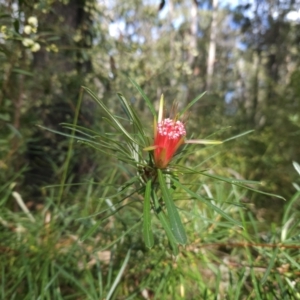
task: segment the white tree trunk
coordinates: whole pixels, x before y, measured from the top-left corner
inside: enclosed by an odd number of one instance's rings
[[[208,53],[207,68],[207,77],[206,88],[209,92],[210,90],[212,85],[212,81],[213,77],[215,60],[216,52],[216,42],[217,22],[217,21],[218,0],[212,0],[212,15],[210,33],[210,37]]]
[[[190,32],[189,51],[189,55],[188,59],[189,65],[192,69],[194,60],[197,55],[197,43],[198,23],[198,10],[197,3],[194,1],[192,1],[191,10],[191,21]]]

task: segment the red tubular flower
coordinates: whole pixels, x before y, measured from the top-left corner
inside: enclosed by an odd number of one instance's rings
[[[183,144],[219,144],[223,142],[212,140],[185,140],[186,132],[185,127],[183,123],[176,118],[183,114],[176,114],[176,107],[174,107],[172,115],[176,115],[174,119],[168,118],[163,117],[164,100],[162,94],[160,101],[158,116],[158,119],[154,118],[154,145],[144,148],[145,151],[154,151],[154,162],[156,167],[160,169],[166,168],[174,155],[177,149]]]
[[[184,138],[186,134],[184,125],[181,121],[168,118],[158,121],[157,127],[155,131],[154,144],[154,158],[155,166],[161,169],[166,168],[176,151],[184,142]]]

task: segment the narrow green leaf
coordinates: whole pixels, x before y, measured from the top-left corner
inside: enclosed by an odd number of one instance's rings
[[[294,207],[295,202],[299,200],[300,192],[299,190],[298,192],[294,194],[292,198],[289,200],[285,209],[283,218],[282,219],[282,225],[283,227],[291,216],[292,211]]]
[[[250,130],[242,133],[229,138],[222,141],[224,143],[234,139],[236,139],[248,134],[254,132],[254,130]]]
[[[124,110],[129,120],[133,122],[134,121],[134,117],[132,111],[132,110],[129,104],[125,98],[121,93],[117,93],[119,100],[120,100]]]
[[[206,94],[206,92],[204,92],[198,96],[194,99],[180,112],[179,117],[180,117],[192,106]]]
[[[159,203],[158,198],[156,193],[153,189],[151,190],[152,198],[154,201],[155,210],[160,221],[167,235],[167,237],[171,246],[172,250],[173,248],[173,253],[175,256],[178,255],[179,251],[178,247],[177,242],[172,232],[169,221],[161,207]]]
[[[146,185],[144,201],[143,220],[143,234],[146,246],[149,248],[152,248],[154,244],[154,240],[151,225],[151,209],[150,205],[151,185],[151,180],[149,180]]]
[[[103,102],[99,100],[95,94],[89,89],[87,87],[83,87],[90,95],[99,105],[105,112],[114,123],[116,127],[115,128],[119,129],[129,140],[135,143],[137,142],[132,138],[132,137],[125,129],[121,124],[108,109],[104,104]]]
[[[57,268],[61,275],[67,279],[71,282],[73,282],[88,298],[91,297],[90,291],[77,279],[75,275],[70,273],[60,266],[59,264],[55,263],[54,264],[55,268]]]
[[[225,126],[227,127],[223,127],[217,130],[210,134],[211,135],[206,136],[206,139],[210,138],[217,135],[218,136],[223,132],[230,129],[231,128],[233,127],[231,126]]]
[[[103,144],[98,144],[101,146],[97,146],[93,145],[96,143],[92,143],[83,141],[77,141],[81,144],[86,145],[106,155],[114,157],[120,161],[126,162],[131,164],[136,165],[136,161],[134,161],[133,159],[127,158],[129,157],[125,154],[122,154],[120,149],[110,148]]]
[[[300,267],[299,260],[295,257],[291,255],[286,251],[282,251],[281,254],[282,255],[290,262],[291,266],[291,268],[298,269],[299,271]]]
[[[142,141],[145,143],[146,133],[145,135],[144,127],[139,117],[137,112],[133,109],[132,108],[132,113],[134,117],[134,126],[137,128],[140,135]]]
[[[121,240],[134,229],[139,226],[141,226],[140,222],[137,222],[126,231],[119,235],[115,240],[108,244],[107,244],[101,248],[97,248],[93,250],[95,251],[103,251],[107,249],[109,249],[114,246],[117,242]],[[110,215],[112,215],[116,212],[114,212]]]
[[[235,300],[237,300],[241,299],[241,295],[244,285],[245,281],[247,278],[246,266],[241,269],[241,274],[244,274],[241,278],[237,283],[236,285],[233,285],[233,289],[231,289],[232,293],[231,295],[227,295],[231,298]]]
[[[38,125],[41,128],[51,132],[57,134],[71,138],[74,138],[79,142],[95,149],[109,155],[114,156],[115,156],[120,159],[121,157],[120,155],[121,151],[124,155],[125,160],[128,156],[127,153],[128,151],[123,147],[121,143],[116,140],[114,140],[105,136],[96,136],[92,138],[96,139],[94,138],[99,138],[103,139],[98,142],[91,140],[78,136],[73,136],[70,134],[68,134]],[[108,140],[107,141],[107,142],[103,140],[104,139]],[[133,160],[129,159],[127,160],[131,161]],[[107,151],[107,150],[111,150],[112,151]],[[118,153],[116,152],[118,149]]]
[[[99,229],[100,226],[103,221],[101,218],[99,221],[98,221],[90,228],[85,233],[80,239],[81,242],[85,241],[88,238],[92,235],[93,235],[96,230]]]
[[[297,162],[293,161],[293,165],[295,169],[298,173],[300,176],[300,166]]]
[[[166,287],[169,286],[174,286],[174,285],[173,281],[172,284],[169,279],[173,277],[170,276],[170,273],[172,273],[171,269],[169,265],[166,265],[164,268],[163,272],[161,274],[161,278],[158,286],[156,286],[155,290],[155,294],[157,295],[161,295],[161,297],[160,299],[165,299],[169,297],[166,297]],[[160,298],[155,297],[154,299],[158,299]]]
[[[99,133],[94,132],[94,135],[91,135],[86,132],[83,130],[78,127],[80,126],[74,126],[74,127],[70,125],[66,124],[60,124],[62,127],[63,128],[71,130],[73,130],[77,133],[79,133],[88,137],[91,139],[95,139],[98,134]]]
[[[158,115],[157,114],[150,100],[146,95],[140,86],[131,78],[128,79],[131,81],[131,82],[139,92],[142,96],[150,110],[154,117]]]
[[[268,278],[271,271],[274,266],[279,250],[279,248],[276,248],[273,252],[273,254],[271,258],[270,262],[266,271],[263,277],[260,282],[263,286],[264,285]]]
[[[167,209],[171,227],[171,229],[177,242],[184,245],[186,244],[187,240],[186,234],[183,226],[178,212],[176,206],[175,206],[172,198],[168,188],[167,187],[162,171],[158,168],[158,178],[160,186],[162,193],[162,197],[166,204]]]
[[[89,128],[87,128],[82,126],[76,125],[74,125],[70,123],[61,122],[63,123],[58,124],[64,128],[68,128],[72,129],[74,128],[82,130],[83,132],[90,133],[94,135],[98,135],[99,133],[98,131],[92,130]]]
[[[171,246],[173,250],[173,253],[176,257],[179,253],[179,249],[178,248],[177,241],[176,241],[172,231],[168,220],[166,216],[162,210],[161,209],[158,213],[158,217],[166,233]]]
[[[246,185],[250,185],[248,186],[255,185],[261,185],[261,183],[260,181],[256,181],[243,179],[229,178],[222,176],[216,175],[212,175],[208,173],[204,172],[201,172],[202,175],[218,180],[226,182],[232,184],[237,185],[235,184]]]
[[[70,138],[74,138],[79,140],[88,142],[96,144],[100,144],[98,143],[93,141],[82,137],[71,135],[73,134],[64,133],[60,131],[55,130],[45,127],[41,125],[36,125],[40,128],[46,130],[55,134],[56,134]]]
[[[21,133],[17,128],[12,125],[13,124],[7,123],[9,124],[6,124],[9,129],[15,134],[13,135],[19,136],[17,137],[22,138],[22,134]]]
[[[184,190],[193,197],[199,200],[204,203],[209,207],[214,210],[222,216],[228,220],[239,226],[241,226],[241,223],[237,221],[228,215],[221,209],[213,204],[209,201],[204,198],[198,194],[194,192],[185,186],[183,185],[178,181],[173,178],[171,178],[171,179],[177,187],[178,187]]]
[[[240,187],[245,188],[252,191],[265,195],[272,197],[275,197],[283,200],[285,201],[287,200],[283,197],[282,196],[266,192],[261,191],[257,189],[251,187],[247,184],[260,184],[259,182],[244,180],[242,180],[227,178],[220,176],[210,174],[206,173],[203,172],[202,175],[215,179],[229,183]]]
[[[135,130],[135,133],[139,133],[138,135],[143,142],[144,144],[145,142],[145,134],[142,123],[138,115],[135,110],[132,106],[122,94],[118,93],[118,98],[119,98],[127,116],[131,122]]]
[[[212,140],[204,140],[200,139],[198,140],[185,140],[185,142],[183,143],[188,144],[222,144],[222,141]]]
[[[63,171],[62,176],[60,182],[61,185],[58,194],[57,204],[60,205],[62,197],[64,193],[64,185],[66,181],[69,170],[70,163],[73,152],[74,141],[75,137],[75,130],[72,130],[71,135],[72,136],[69,140],[69,142],[67,154],[65,161],[63,165]],[[73,121],[73,124],[75,127],[78,121],[82,101],[83,97],[83,90],[81,87],[80,91],[75,111],[75,113]]]

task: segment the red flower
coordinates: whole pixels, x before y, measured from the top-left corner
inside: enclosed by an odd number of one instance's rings
[[[154,158],[155,166],[161,169],[166,168],[176,151],[184,142],[184,138],[186,134],[184,125],[181,121],[168,118],[159,121],[155,132],[154,145]]]
[[[212,140],[185,140],[186,132],[185,127],[183,123],[176,118],[183,113],[176,114],[176,106],[173,107],[172,115],[176,115],[174,119],[168,118],[163,118],[163,113],[164,103],[163,96],[162,94],[160,101],[158,116],[158,119],[154,118],[154,145],[144,148],[145,151],[154,151],[154,162],[156,167],[160,169],[166,168],[174,155],[177,149],[183,144],[219,144],[223,142]]]

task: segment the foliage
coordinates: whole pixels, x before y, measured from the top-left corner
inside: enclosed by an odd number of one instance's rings
[[[41,197],[40,188],[50,180],[54,183],[60,180],[61,176],[57,163],[61,165],[66,156],[64,141],[55,135],[42,136],[34,125],[39,124],[58,130],[58,123],[70,122],[81,85],[85,85],[96,91],[97,97],[106,99],[112,111],[118,113],[118,106],[113,97],[120,90],[146,118],[148,113],[141,98],[126,78],[134,78],[153,102],[154,107],[158,105],[157,99],[163,93],[167,99],[177,99],[180,109],[207,88],[207,51],[211,44],[210,34],[213,29],[212,14],[208,1],[199,1],[196,10],[196,18],[193,14],[195,6],[186,1],[173,5],[171,1],[159,9],[146,1],[132,0],[120,6],[117,0],[108,4],[104,1],[82,0],[56,1],[51,2],[1,1],[1,55],[1,91],[0,98],[3,153],[1,157],[1,167],[18,172],[26,165],[28,171],[19,185],[31,186],[30,194]],[[299,106],[299,97],[297,82],[298,50],[297,45],[299,24],[290,17],[297,9],[299,2],[255,1],[251,4],[243,2],[237,7],[224,6],[220,3],[214,16],[218,25],[215,34],[216,57],[209,91],[195,107],[188,124],[203,136],[207,136],[213,127],[216,132],[230,126],[227,135],[234,135],[240,132],[255,129],[254,136],[237,146],[237,152],[224,151],[223,159],[246,178],[253,180],[265,179],[265,191],[291,196],[292,190],[288,183],[293,180],[291,161],[299,158],[298,128],[292,120]],[[91,101],[83,98],[84,108],[79,122],[86,127],[95,122],[95,127],[102,127],[97,121],[97,111]],[[79,166],[72,161],[75,170],[80,173],[78,177],[88,171],[89,162],[87,156],[85,166]],[[261,196],[255,196],[259,202],[268,200]],[[239,164],[235,159],[238,155]],[[277,11],[276,17],[272,12]]]
[[[118,195],[114,198],[108,196],[109,191],[118,190],[120,178],[128,176],[116,168],[98,183],[91,177],[80,189],[80,193],[70,197],[68,205],[56,206],[53,196],[53,186],[48,188],[50,192],[44,204],[35,212],[25,211],[21,196],[17,192],[12,192],[21,212],[13,212],[6,205],[13,188],[7,190],[7,196],[1,198],[1,255],[2,259],[1,272],[1,295],[3,299],[31,298],[40,299],[133,299],[192,299],[198,297],[205,299],[213,299],[217,297],[224,299],[270,299],[274,298],[299,299],[299,293],[299,209],[299,190],[285,207],[283,217],[280,223],[276,224],[258,217],[253,205],[245,202],[247,195],[246,191],[226,183],[203,180],[197,185],[198,194],[212,200],[213,204],[236,221],[236,225],[197,199],[187,200],[181,210],[189,241],[188,245],[180,249],[180,253],[176,259],[166,252],[166,240],[163,232],[159,228],[158,220],[154,220],[155,236],[156,243],[152,250],[147,250],[143,242],[141,213],[143,209],[142,199],[138,195],[120,199]]]
[[[159,220],[166,233],[175,255],[179,254],[177,244],[185,245],[188,240],[173,198],[180,191],[188,194],[183,198],[199,200],[226,219],[235,224],[239,224],[221,209],[213,204],[210,199],[202,198],[194,188],[195,183],[189,180],[185,184],[180,183],[179,176],[186,180],[191,175],[205,176],[254,190],[253,186],[257,182],[222,177],[203,170],[203,165],[199,164],[191,167],[169,164],[178,147],[184,143],[189,144],[218,144],[222,142],[211,140],[185,140],[185,125],[177,119],[186,111],[188,107],[178,114],[175,107],[171,112],[169,118],[164,117],[164,100],[161,96],[159,112],[156,114],[150,101],[143,91],[134,80],[131,80],[142,95],[154,116],[154,145],[149,137],[147,130],[137,113],[127,100],[120,93],[118,96],[125,113],[126,118],[112,114],[103,101],[97,98],[95,94],[88,88],[84,88],[99,105],[104,115],[103,118],[109,129],[102,133],[92,131],[81,126],[76,126],[78,115],[75,115],[75,124],[65,124],[64,127],[72,129],[72,134],[79,134],[75,137],[83,144],[94,148],[104,154],[112,156],[121,167],[127,170],[129,179],[115,196],[119,196],[124,199],[135,194],[144,197],[143,230],[146,247],[152,248],[154,244],[151,222],[151,213],[153,212]],[[182,160],[188,159],[191,152],[185,147],[184,154],[180,153],[176,158]],[[190,103],[195,104],[202,96],[196,98]],[[144,154],[144,150],[149,151],[148,159]],[[60,185],[62,189],[65,182],[63,181]],[[125,127],[132,127],[130,131]],[[62,191],[59,196],[60,203]],[[71,142],[74,137],[71,135]]]
[[[6,299],[110,299],[192,299],[200,297],[204,299],[299,299],[299,293],[299,215],[299,179],[291,164],[298,170],[299,152],[299,17],[295,17],[300,1],[240,1],[237,6],[220,1],[163,1],[159,4],[147,0],[111,1],[79,0],[28,1],[24,0],[1,0],[0,5],[0,213],[1,298]],[[140,180],[154,153],[143,151],[143,147],[152,146],[152,113],[156,114],[161,93],[171,102],[175,99],[181,112],[206,89],[206,94],[189,110],[187,130],[195,138],[223,140],[223,145],[214,146],[184,145],[182,151],[173,158],[168,170],[146,172],[148,180]],[[171,215],[172,224],[184,228],[187,241],[183,247],[177,231],[166,236]],[[137,167],[135,150],[125,145],[138,141],[138,157],[145,163]],[[80,86],[87,86],[94,96],[102,105],[97,106],[88,94],[80,91]],[[234,140],[228,138],[255,129],[251,134]],[[287,201],[270,197],[269,192],[283,195]],[[249,189],[258,188],[260,193],[246,192],[239,184]],[[106,147],[103,153],[95,151],[86,144],[101,148]],[[171,255],[172,244],[178,254],[176,259]],[[159,218],[159,211],[163,212],[167,218]],[[160,173],[160,182],[152,178]],[[161,210],[155,211],[156,199]],[[128,77],[134,78],[137,84],[128,81]],[[131,122],[138,116],[140,124]],[[35,125],[51,129],[46,131]]]

